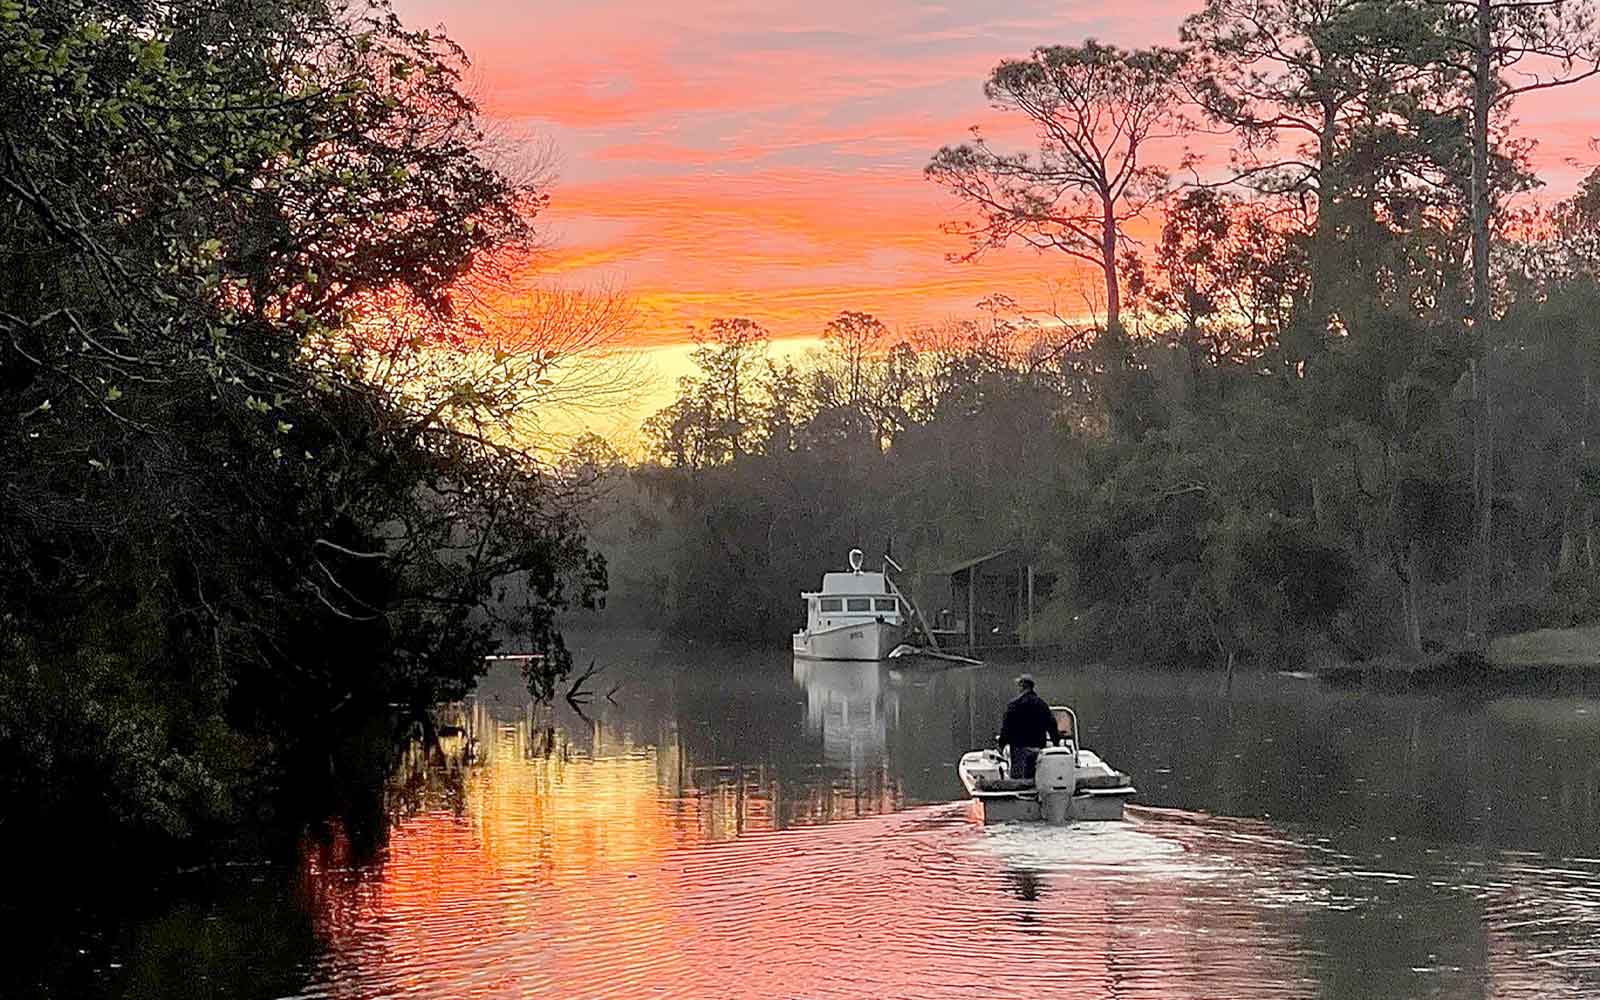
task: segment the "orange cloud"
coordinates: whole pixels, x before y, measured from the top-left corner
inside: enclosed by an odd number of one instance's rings
[[[822,170],[791,170],[708,179],[676,177],[614,181],[564,188],[555,193],[555,213],[564,217],[627,225],[627,233],[598,247],[585,242],[579,225],[570,229],[568,246],[553,253],[551,266],[569,278],[620,276],[655,319],[643,342],[680,341],[687,326],[720,315],[746,315],[766,323],[778,337],[811,334],[841,309],[865,309],[898,326],[925,323],[968,310],[980,297],[1000,289],[1037,300],[1062,281],[1075,288],[1085,280],[1084,268],[1062,255],[1019,250],[997,253],[970,264],[945,261],[945,254],[963,249],[960,241],[940,231],[939,225],[959,211],[940,190],[920,179],[908,186],[897,177],[867,173],[844,180]]]
[[[980,83],[999,59],[1024,55],[1035,45],[1078,42],[1089,35],[1126,46],[1174,44],[1181,19],[1199,7],[1198,0],[1159,0],[1121,8],[1018,0],[1001,11],[973,0],[937,5],[818,0],[784,10],[756,10],[737,0],[688,0],[670,5],[611,0],[553,8],[490,0],[464,5],[438,0],[398,0],[399,14],[411,24],[439,22],[473,56],[482,99],[491,115],[548,135],[563,153],[562,177],[545,220],[558,248],[540,261],[545,273],[565,284],[619,284],[638,298],[646,318],[634,343],[641,347],[682,343],[688,327],[718,316],[749,315],[783,339],[813,335],[840,309],[864,310],[900,328],[964,313],[991,291],[1005,291],[1027,306],[1083,314],[1098,301],[1095,276],[1066,256],[1014,249],[961,265],[946,260],[964,244],[939,230],[963,208],[922,176],[922,168],[939,145],[964,141],[975,123],[1004,148],[1033,146],[1032,132],[987,107]],[[1555,197],[1566,193],[1600,155],[1589,146],[1600,79],[1578,88],[1531,95],[1518,106],[1524,132],[1541,140],[1537,159]],[[1214,166],[1225,162],[1226,139],[1204,135],[1157,150],[1156,160],[1176,168],[1187,144],[1203,148]]]

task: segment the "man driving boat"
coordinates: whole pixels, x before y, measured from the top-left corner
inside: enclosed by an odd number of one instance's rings
[[[1039,750],[1050,742],[1059,742],[1061,737],[1056,719],[1048,704],[1035,692],[1035,681],[1031,674],[1025,673],[1015,679],[1020,694],[1006,706],[999,736],[999,743],[1010,748],[1009,778],[1030,780],[1034,778]]]

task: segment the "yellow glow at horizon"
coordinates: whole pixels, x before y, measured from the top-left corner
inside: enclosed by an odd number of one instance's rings
[[[680,379],[695,375],[697,371],[691,356],[696,346],[692,342],[623,349],[620,353],[629,353],[639,360],[642,383],[632,405],[605,412],[581,412],[565,408],[540,414],[541,431],[550,439],[538,445],[543,451],[560,452],[582,433],[594,433],[604,439],[625,456],[638,457],[643,442],[639,434],[640,425],[653,414],[672,403],[676,396]],[[819,351],[824,344],[820,337],[782,338],[771,342],[767,354],[775,363],[798,362],[809,352]]]

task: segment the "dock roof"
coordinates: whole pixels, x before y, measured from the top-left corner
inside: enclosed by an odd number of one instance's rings
[[[949,576],[972,569],[972,568],[997,559],[1018,554],[1017,546],[1009,545],[977,557],[927,571],[928,575]]]

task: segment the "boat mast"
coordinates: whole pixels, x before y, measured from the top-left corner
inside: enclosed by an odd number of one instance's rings
[[[885,554],[883,576],[886,585],[891,593],[909,609],[914,619],[921,628],[931,648],[935,651],[940,651],[937,639],[923,617],[919,609],[909,597],[902,593],[889,575],[888,569],[891,565],[896,571],[904,572],[902,567],[892,559],[889,555]]]

